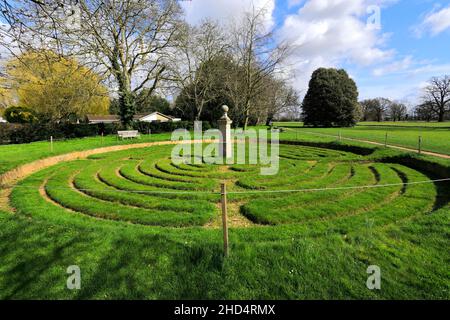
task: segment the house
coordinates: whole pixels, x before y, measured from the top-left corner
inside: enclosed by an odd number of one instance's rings
[[[134,115],[133,120],[143,122],[152,122],[156,121],[161,122],[177,122],[182,120],[171,116],[165,115],[159,112],[154,112],[150,114],[138,114]],[[117,115],[88,115],[87,118],[89,124],[105,123],[119,123],[121,118]]]
[[[171,116],[165,115],[159,112],[153,112],[153,113],[146,115],[135,115],[134,118],[135,121],[148,122],[152,122],[156,121],[163,122],[174,122],[181,121],[181,119],[175,118]]]
[[[4,118],[0,116],[0,123],[6,123],[8,122],[4,119],[2,119]]]

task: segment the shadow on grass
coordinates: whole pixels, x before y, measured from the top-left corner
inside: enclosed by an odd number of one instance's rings
[[[161,299],[188,299],[205,297],[201,279],[208,273],[221,272],[223,265],[223,259],[219,245],[187,245],[169,239],[163,235],[144,235],[130,238],[130,235],[118,236],[113,240],[106,254],[102,256],[95,269],[84,282],[83,287],[76,297],[78,299],[89,299],[93,298],[106,299]],[[198,276],[197,286],[192,287],[192,281],[187,281],[188,276]]]
[[[5,219],[0,230],[0,299],[145,299],[204,298],[208,291],[215,287],[215,283],[221,279],[224,263],[221,246],[213,243],[185,243],[181,241],[170,239],[166,235],[158,234],[133,233],[126,229],[118,228],[112,232],[54,226],[23,218],[13,217]],[[70,275],[65,272],[69,265],[78,265],[81,270],[81,290],[67,290],[66,285],[67,279]]]

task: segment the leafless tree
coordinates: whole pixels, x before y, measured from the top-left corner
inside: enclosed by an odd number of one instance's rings
[[[430,80],[428,85],[425,89],[425,94],[423,98],[424,102],[429,104],[427,104],[438,117],[438,122],[443,122],[445,118],[445,114],[450,111],[450,76],[447,75],[442,77],[434,77]]]
[[[217,23],[209,20],[205,20],[198,26],[193,26],[185,25],[182,29],[181,33],[177,40],[176,47],[172,53],[170,71],[171,75],[170,79],[176,87],[176,91],[182,91],[188,100],[195,104],[195,119],[199,121],[205,105],[214,100],[218,97],[220,93],[217,89],[217,76],[223,74],[221,59],[226,55],[228,45],[223,31]]]
[[[298,110],[299,106],[301,105],[298,93],[294,88],[288,85],[285,81],[279,80],[271,80],[272,84],[267,90],[268,94],[270,98],[267,106],[266,121],[266,125],[273,121],[276,117],[294,110]]]
[[[289,53],[289,46],[285,43],[276,43],[274,36],[272,31],[267,31],[267,27],[264,18],[265,12],[264,8],[257,10],[254,7],[251,12],[247,12],[242,20],[231,27],[232,47],[232,54],[237,66],[236,70],[229,70],[230,74],[227,84],[230,97],[236,103],[234,107],[239,110],[243,120],[244,129],[247,127],[251,112],[254,107],[253,101],[265,90],[265,79],[275,76],[276,72],[280,72],[281,63],[285,60]],[[238,85],[236,81],[240,81]]]
[[[398,101],[393,101],[389,106],[389,110],[388,110],[391,120],[395,122],[396,121],[400,121],[406,117],[407,113],[407,109],[406,104]]]
[[[436,116],[433,110],[433,104],[430,102],[424,102],[414,108],[414,113],[415,117],[419,120],[423,120],[429,122]]]

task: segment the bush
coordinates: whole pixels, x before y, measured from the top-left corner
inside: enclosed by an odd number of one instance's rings
[[[193,130],[193,123],[186,121],[181,121],[177,122],[149,122],[151,123],[145,122],[133,122],[133,129],[137,130],[141,133],[145,134],[149,132],[154,133],[171,132],[177,129],[182,129]]]
[[[5,119],[10,123],[33,123],[37,121],[37,119],[36,115],[33,110],[23,107],[10,107],[6,109],[5,108],[4,115]]]

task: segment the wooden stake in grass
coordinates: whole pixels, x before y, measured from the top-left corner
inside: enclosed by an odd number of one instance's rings
[[[52,153],[53,151],[53,138],[51,135],[50,140],[50,147]]]
[[[221,187],[221,192],[222,212],[223,231],[224,247],[224,255],[227,256],[229,255],[228,233],[227,216],[227,203],[226,188],[226,184],[222,182]]]
[[[422,136],[419,136],[418,147],[418,153],[421,154],[422,152]]]
[[[386,131],[385,136],[385,148],[387,148],[388,134]]]

